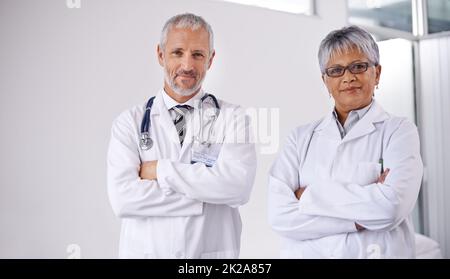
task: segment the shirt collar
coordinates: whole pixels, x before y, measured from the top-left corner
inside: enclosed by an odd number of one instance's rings
[[[349,112],[348,118],[354,118],[354,116],[356,116],[358,120],[362,119],[367,112],[368,112],[374,101],[373,98],[371,102],[371,103],[365,107],[362,108],[357,110],[353,110]],[[338,116],[335,108],[333,111],[333,115],[336,120],[338,120]]]
[[[195,108],[197,102],[196,101],[201,99],[204,94],[204,93],[203,89],[200,89],[200,91],[190,99],[184,103],[179,103],[173,99],[168,95],[164,89],[162,91],[162,95],[164,103],[168,110],[178,105],[188,105]]]

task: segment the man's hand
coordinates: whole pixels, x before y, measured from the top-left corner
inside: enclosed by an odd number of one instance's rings
[[[385,170],[380,176],[377,181],[377,183],[382,183],[380,184],[384,183],[384,182],[386,178],[389,173],[390,169],[389,168]]]
[[[158,160],[153,160],[155,161],[147,161],[142,163],[140,167],[139,175],[141,179],[154,180],[158,179],[157,178],[157,171],[156,173],[157,165]]]
[[[295,195],[298,200],[300,200],[301,196],[305,190],[306,189],[306,185],[305,187],[300,186],[295,192]]]

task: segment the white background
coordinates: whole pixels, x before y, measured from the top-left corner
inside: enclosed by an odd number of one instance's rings
[[[346,1],[317,0],[317,16],[312,17],[290,14],[217,1],[187,0],[159,1],[81,0],[81,9],[68,9],[65,0],[0,0],[0,258],[65,258],[70,254],[66,251],[68,244],[79,244],[82,258],[113,258],[117,256],[120,222],[112,213],[106,194],[106,153],[112,120],[122,111],[134,105],[143,103],[162,86],[163,75],[156,58],[156,47],[163,24],[170,17],[181,12],[192,12],[203,16],[212,26],[215,33],[216,58],[204,84],[206,90],[225,100],[249,108],[278,108],[280,113],[279,134],[273,139],[281,146],[288,132],[295,127],[318,118],[328,111],[331,102],[321,80],[317,59],[319,41],[331,30],[346,25]],[[259,151],[257,175],[250,202],[241,208],[243,226],[241,258],[276,258],[278,254],[278,239],[268,226],[266,208],[267,172],[276,154],[263,155]]]

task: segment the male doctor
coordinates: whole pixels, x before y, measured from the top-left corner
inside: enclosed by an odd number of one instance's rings
[[[119,258],[238,258],[240,248],[241,222],[238,207],[248,201],[256,172],[256,158],[255,147],[250,138],[250,128],[248,118],[240,107],[217,99],[203,91],[201,86],[207,71],[211,66],[215,53],[213,45],[213,33],[209,24],[202,18],[193,14],[180,14],[169,19],[162,30],[157,52],[159,63],[164,69],[165,79],[163,87],[151,102],[146,102],[122,113],[113,123],[107,161],[108,191],[110,202],[115,213],[122,221]],[[141,138],[143,133],[141,124],[146,121],[150,140],[143,142]]]

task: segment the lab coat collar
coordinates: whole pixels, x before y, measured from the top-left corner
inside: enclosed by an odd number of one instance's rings
[[[377,102],[374,99],[370,108],[364,116],[355,125],[349,132],[342,140],[342,142],[346,142],[360,137],[368,134],[372,132],[376,129],[373,123],[382,122],[389,118],[389,116]],[[315,132],[322,131],[322,134],[331,138],[336,139],[340,139],[340,134],[333,115],[332,110],[325,119],[319,124],[315,130]]]
[[[168,110],[178,105],[188,105],[194,108],[197,108],[200,101],[200,100],[204,94],[203,90],[201,88],[199,92],[190,99],[187,101],[183,103],[179,103],[170,97],[164,89],[162,89],[162,94],[164,102]]]
[[[174,106],[179,104],[174,100],[167,95],[163,89],[160,89],[155,98],[153,104],[151,111],[150,116],[152,123],[159,122],[161,126],[166,127],[166,131],[169,137],[173,139],[171,142],[173,150],[178,150],[178,153],[176,157],[181,157],[191,148],[187,148],[191,145],[193,134],[192,128],[189,121],[185,124],[189,126],[186,131],[186,135],[182,147],[178,144],[178,134],[169,112],[169,106],[173,107]],[[205,93],[202,89],[196,95],[186,102],[182,104],[184,104],[193,106],[196,110],[199,107],[200,101],[199,101]],[[164,94],[165,94],[169,97],[168,104],[166,105]]]
[[[162,87],[158,92],[156,96],[152,107],[151,114],[152,115],[166,114],[164,112],[164,111],[168,112],[168,110],[177,105],[189,105],[195,108],[198,108],[201,99],[205,93],[202,88],[195,96],[194,96],[186,102],[181,104],[172,99],[171,97],[167,95],[167,94]]]

